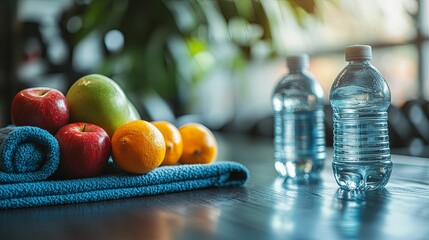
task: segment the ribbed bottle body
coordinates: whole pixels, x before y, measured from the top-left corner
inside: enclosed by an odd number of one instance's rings
[[[310,73],[298,71],[292,71],[280,81],[276,87],[272,96],[272,100],[274,119],[274,154],[275,168],[280,176],[296,180],[310,180],[319,178],[319,174],[323,167],[326,155],[325,146],[325,133],[323,104],[324,106],[323,89]]]
[[[331,105],[333,109],[334,145],[333,163],[332,163],[335,179],[341,188],[349,190],[374,190],[384,187],[387,183],[390,177],[392,169],[388,132],[387,111],[390,104],[390,91],[385,81],[380,73],[367,61],[357,61],[351,63],[340,73],[331,89],[330,98]]]
[[[325,149],[325,137],[323,117],[324,113],[322,107],[314,111],[294,113],[290,113],[286,111],[274,113],[275,132],[274,143],[274,155],[275,167],[277,171],[282,177],[299,178],[317,178],[320,172],[323,168],[324,162],[326,156]]]

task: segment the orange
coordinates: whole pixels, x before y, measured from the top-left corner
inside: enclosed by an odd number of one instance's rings
[[[172,124],[168,122],[164,121],[155,121],[151,123],[162,133],[162,134],[164,138],[166,146],[166,152],[165,156],[161,165],[173,165],[177,163],[182,154],[183,150],[183,143],[181,135],[178,129]]]
[[[148,122],[143,120],[135,120],[125,123],[117,128],[112,137],[112,156],[115,163],[122,170],[130,173],[139,174],[147,173],[160,165],[164,158],[166,150],[164,138],[162,134],[155,126]]]
[[[183,143],[183,152],[179,162],[185,164],[205,164],[213,162],[217,158],[218,147],[216,139],[212,132],[208,128],[201,124],[195,123],[189,123],[179,127],[179,131],[182,137]]]

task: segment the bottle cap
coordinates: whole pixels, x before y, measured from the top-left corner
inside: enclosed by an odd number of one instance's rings
[[[346,61],[357,60],[370,60],[372,57],[372,50],[371,46],[367,45],[354,45],[346,47],[345,52],[345,57]]]
[[[299,55],[288,56],[287,59],[287,64],[288,68],[304,68],[308,66],[309,64],[309,56],[306,54],[297,54]]]

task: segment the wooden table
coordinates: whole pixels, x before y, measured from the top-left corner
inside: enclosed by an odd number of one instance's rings
[[[231,160],[240,162],[247,166],[251,174],[250,181],[243,187],[209,189],[139,198],[93,203],[0,211],[0,239],[83,239],[238,239],[403,239],[429,239],[429,159],[393,155],[394,168],[391,178],[385,190],[361,196],[348,196],[341,193],[333,178],[331,167],[332,152],[329,151],[321,182],[307,185],[288,184],[276,177],[272,159],[273,151],[272,140],[268,138],[256,138],[240,135],[217,134],[220,150],[219,159]]]

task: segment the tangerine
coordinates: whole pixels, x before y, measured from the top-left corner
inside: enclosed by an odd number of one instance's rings
[[[165,156],[161,165],[172,165],[176,164],[179,160],[182,154],[183,150],[183,143],[181,135],[178,129],[172,124],[166,121],[155,121],[151,123],[160,130],[164,138],[166,146],[166,152]]]
[[[164,158],[166,150],[164,138],[161,132],[152,124],[144,120],[134,120],[121,125],[117,128],[112,137],[112,156],[115,163],[121,170],[131,173],[138,174],[146,173],[154,169],[160,165]]]
[[[201,124],[197,123],[189,123],[179,127],[179,131],[182,137],[183,143],[183,152],[179,162],[185,164],[207,164],[212,162],[216,160],[218,149],[218,145],[215,137],[211,131],[205,126]]]

